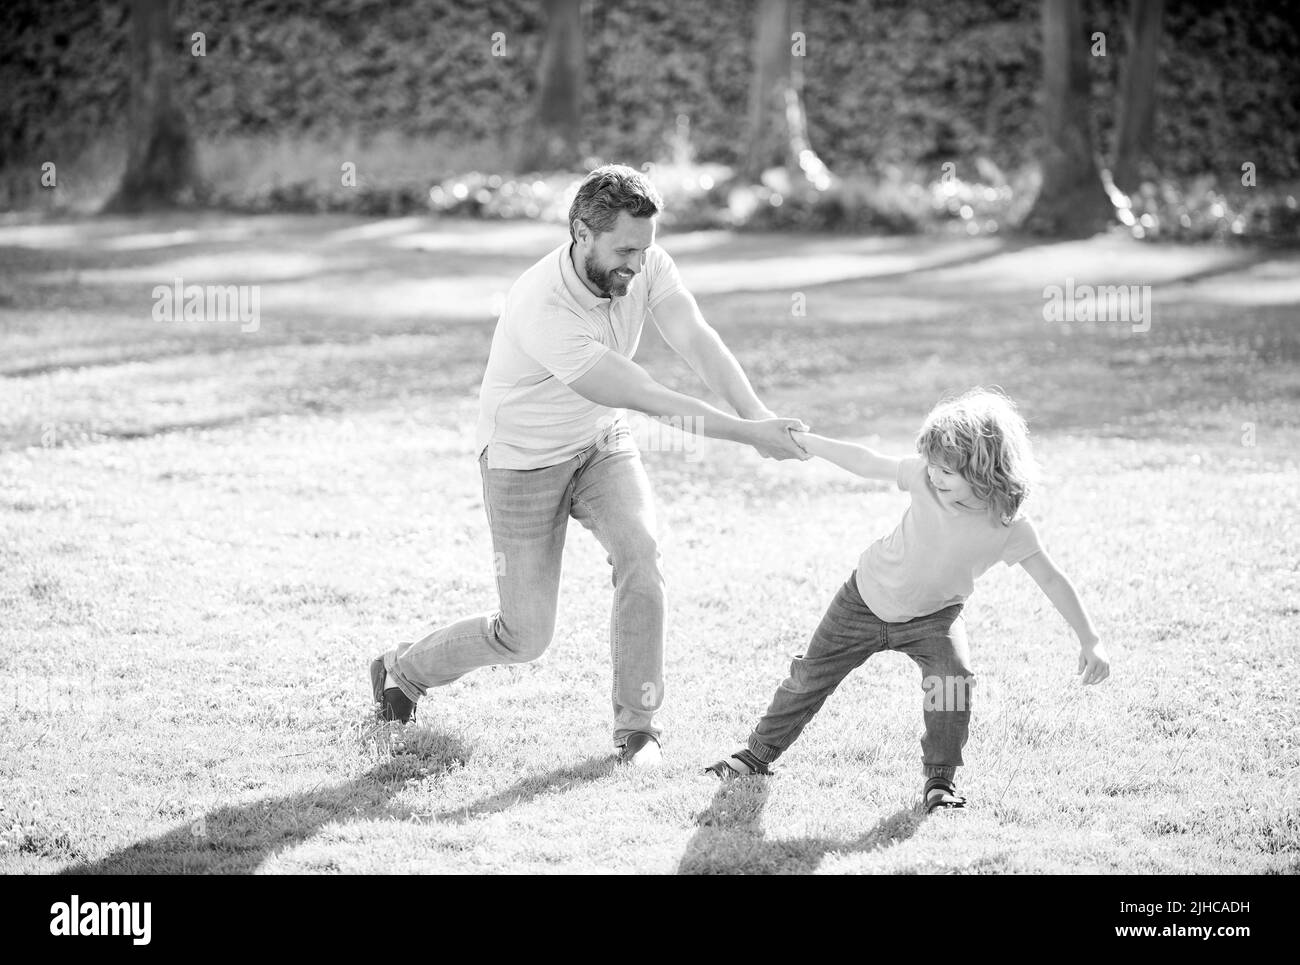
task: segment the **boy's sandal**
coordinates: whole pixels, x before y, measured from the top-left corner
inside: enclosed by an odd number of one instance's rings
[[[744,749],[706,768],[704,773],[711,773],[724,780],[735,778],[755,775],[762,776],[772,776],[772,771],[768,768],[767,764],[759,759],[748,749]]]
[[[942,778],[932,778],[926,781],[924,789],[924,809],[927,814],[939,808],[963,808],[967,803],[965,797],[956,793],[954,785],[949,781]]]

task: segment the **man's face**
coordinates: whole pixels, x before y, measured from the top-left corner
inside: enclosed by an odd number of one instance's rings
[[[582,221],[575,222],[576,243],[575,248],[575,261],[590,285],[605,297],[625,295],[632,280],[643,269],[647,248],[655,242],[656,217],[634,217],[621,210],[611,231],[596,234]]]

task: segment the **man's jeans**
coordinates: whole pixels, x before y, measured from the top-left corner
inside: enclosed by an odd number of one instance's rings
[[[789,676],[779,687],[769,707],[749,737],[748,748],[762,761],[771,763],[790,746],[846,675],[875,653],[891,649],[907,655],[919,665],[923,677],[925,734],[921,741],[923,771],[927,777],[936,776],[952,780],[968,735],[972,677],[969,665],[969,652],[960,603],[903,623],[887,623],[878,619],[861,599],[854,574],[837,592],[805,652],[793,658]]]
[[[599,441],[564,463],[535,470],[488,468],[486,450],[480,458],[484,500],[494,548],[500,609],[440,627],[414,643],[404,644],[384,655],[385,663],[404,693],[413,700],[481,666],[525,662],[541,657],[554,632],[563,549],[570,515],[591,531],[608,553],[614,589],[610,633],[613,673],[614,742],[620,747],[633,732],[660,733],[652,721],[663,697],[662,669],[665,627],[665,584],[661,569],[653,499],[639,454],[627,425],[619,423]]]

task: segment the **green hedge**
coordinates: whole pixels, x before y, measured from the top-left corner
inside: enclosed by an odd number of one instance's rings
[[[179,93],[199,136],[331,134],[366,136],[381,131],[470,141],[501,139],[525,119],[542,39],[540,0],[180,0],[176,28]],[[934,5],[902,0],[818,0],[804,3],[799,24],[807,36],[805,91],[812,143],[834,170],[877,170],[888,164],[932,166],[984,156],[1008,170],[1034,158],[1037,148],[1040,77],[1038,0],[956,0]],[[753,7],[751,0],[625,0],[587,3],[589,148],[603,157],[633,160],[663,158],[678,114],[688,114],[696,159],[728,164],[738,161],[744,137]],[[1192,0],[1168,0],[1162,49],[1155,138],[1162,172],[1176,177],[1212,172],[1229,179],[1248,160],[1273,182],[1300,177],[1300,40],[1294,3],[1242,0],[1226,7]],[[6,0],[0,12],[0,162],[17,163],[80,150],[123,128],[127,103],[128,14],[121,0]],[[1087,0],[1085,26],[1107,33],[1108,57],[1093,59],[1095,124],[1103,145],[1109,143],[1115,85],[1124,53],[1122,22],[1128,0]],[[207,35],[207,57],[189,57],[190,34],[199,29]],[[508,57],[491,56],[493,33],[505,33]]]

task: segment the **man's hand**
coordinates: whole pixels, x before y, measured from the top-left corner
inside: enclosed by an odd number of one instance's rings
[[[570,389],[592,402],[612,408],[630,408],[656,418],[672,420],[696,419],[690,430],[697,434],[752,445],[766,458],[805,460],[812,457],[792,437],[791,430],[807,431],[807,426],[799,419],[769,418],[749,419],[728,414],[703,401],[669,389],[656,381],[640,365],[612,351],[604,353],[588,372],[569,383]]]
[[[1078,667],[1078,672],[1083,675],[1081,683],[1085,685],[1103,682],[1109,675],[1109,658],[1104,645],[1098,642],[1090,645],[1086,644],[1081,646]]]
[[[779,460],[793,459],[806,460],[811,458],[810,454],[796,443],[790,434],[792,430],[805,432],[809,429],[801,420],[784,418],[771,418],[749,422],[746,441],[751,445],[765,458],[771,458]]]

